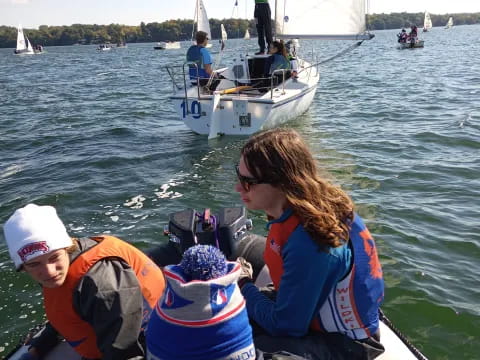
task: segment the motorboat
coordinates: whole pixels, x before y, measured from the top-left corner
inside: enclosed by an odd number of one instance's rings
[[[179,263],[183,252],[191,246],[197,244],[207,244],[219,247],[228,259],[233,261],[239,256],[245,257],[252,265],[256,286],[264,286],[270,282],[270,276],[262,256],[266,241],[265,237],[251,233],[252,223],[248,217],[244,207],[221,208],[217,214],[210,214],[209,208],[202,212],[198,212],[194,209],[186,209],[169,215],[169,222],[164,229],[164,234],[168,236],[168,240],[145,252],[161,267]],[[379,360],[428,360],[425,356],[393,324],[380,309],[379,316],[381,343],[385,348],[385,352],[375,359]],[[44,358],[44,360],[81,360],[80,356],[66,341],[60,341]],[[3,359],[7,360],[17,360],[28,351],[28,346],[23,341]],[[44,328],[43,324],[32,328],[32,335],[27,335],[27,340],[34,336],[38,336]],[[208,221],[207,226],[203,225]]]

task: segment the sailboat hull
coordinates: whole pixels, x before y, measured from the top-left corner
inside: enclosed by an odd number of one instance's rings
[[[14,50],[14,54],[19,55],[35,55],[35,52],[31,49],[24,49],[22,50]]]
[[[235,93],[235,83],[225,79],[216,90],[224,91],[233,93],[222,94],[217,106],[213,110],[214,96],[207,94],[198,94],[202,90],[194,86],[190,87],[185,95],[185,90],[180,90],[171,97],[175,108],[181,120],[195,133],[203,135],[211,135],[210,131],[213,115],[219,120],[219,124],[215,124],[219,135],[250,135],[261,130],[277,127],[297,117],[309,109],[314,97],[319,79],[319,73],[315,67],[309,67],[308,63],[304,62],[305,70],[300,72],[298,79],[291,78],[282,83],[265,93],[252,94],[249,90],[243,92]]]
[[[154,49],[159,50],[176,49],[180,49],[181,47],[181,46],[180,42],[158,42],[156,46],[154,46]]]

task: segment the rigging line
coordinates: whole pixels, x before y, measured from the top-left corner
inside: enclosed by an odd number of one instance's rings
[[[239,11],[238,0],[235,0],[235,4],[234,4],[232,12],[231,19],[240,19]],[[240,29],[238,26],[238,22],[237,24],[237,38],[240,38]]]
[[[336,54],[331,57],[324,60],[311,65],[307,67],[302,69],[301,71],[303,71],[307,69],[315,66],[322,65],[335,59],[358,47],[362,44],[364,40],[357,42],[343,50]]]
[[[195,7],[194,18],[193,17],[192,32],[192,40],[195,40],[195,23],[197,18],[198,2],[197,0],[197,3]]]
[[[370,17],[370,5],[368,0],[367,0],[366,5],[366,12],[365,16],[366,20],[366,27],[367,31],[371,30]]]

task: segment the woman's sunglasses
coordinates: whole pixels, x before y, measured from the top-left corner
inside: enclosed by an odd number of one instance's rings
[[[266,182],[252,177],[248,177],[240,174],[239,170],[239,166],[238,163],[235,167],[237,177],[244,190],[248,192],[253,185],[261,184],[268,183]]]

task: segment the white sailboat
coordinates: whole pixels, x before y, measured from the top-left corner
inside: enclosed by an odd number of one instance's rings
[[[451,29],[449,28],[453,27],[453,17],[449,17],[449,19],[445,27],[445,29]]]
[[[14,51],[15,54],[22,55],[33,55],[36,53],[35,52],[29,40],[26,35],[24,35],[21,25],[19,25],[17,29],[17,43],[16,48]]]
[[[180,42],[176,41],[161,41],[163,42],[158,42],[154,48],[154,49],[159,50],[178,49],[182,48]]]
[[[104,44],[100,44],[97,48],[97,51],[108,51],[112,50],[112,46],[108,43]]]
[[[248,28],[247,28],[245,32],[244,38],[245,40],[249,40],[250,38],[250,34]]]
[[[212,138],[222,135],[250,135],[263,129],[276,127],[298,116],[307,110],[312,103],[320,76],[318,64],[313,64],[298,56],[295,60],[297,76],[291,78],[289,70],[283,69],[276,70],[265,79],[264,68],[268,55],[241,55],[233,59],[233,65],[216,71],[224,77],[213,92],[198,85],[188,77],[188,63],[183,64],[183,68],[167,67],[174,86],[174,93],[171,98],[180,118],[190,129],[199,134],[207,135]],[[291,0],[276,2],[276,31],[277,38],[288,39],[366,40],[374,36],[365,31],[366,23],[365,16],[366,0],[338,0],[334,2],[315,0],[297,0],[287,8],[286,3]]]
[[[205,7],[202,0],[196,0],[196,3],[194,19],[194,23],[192,35],[192,39],[195,43],[195,33],[198,31],[202,31],[206,32],[209,40],[211,40],[211,34],[209,22]],[[209,42],[206,47],[209,48],[213,45]]]
[[[425,12],[424,19],[424,23],[423,32],[425,32],[429,31],[432,27],[432,21],[429,13],[427,12]]]

